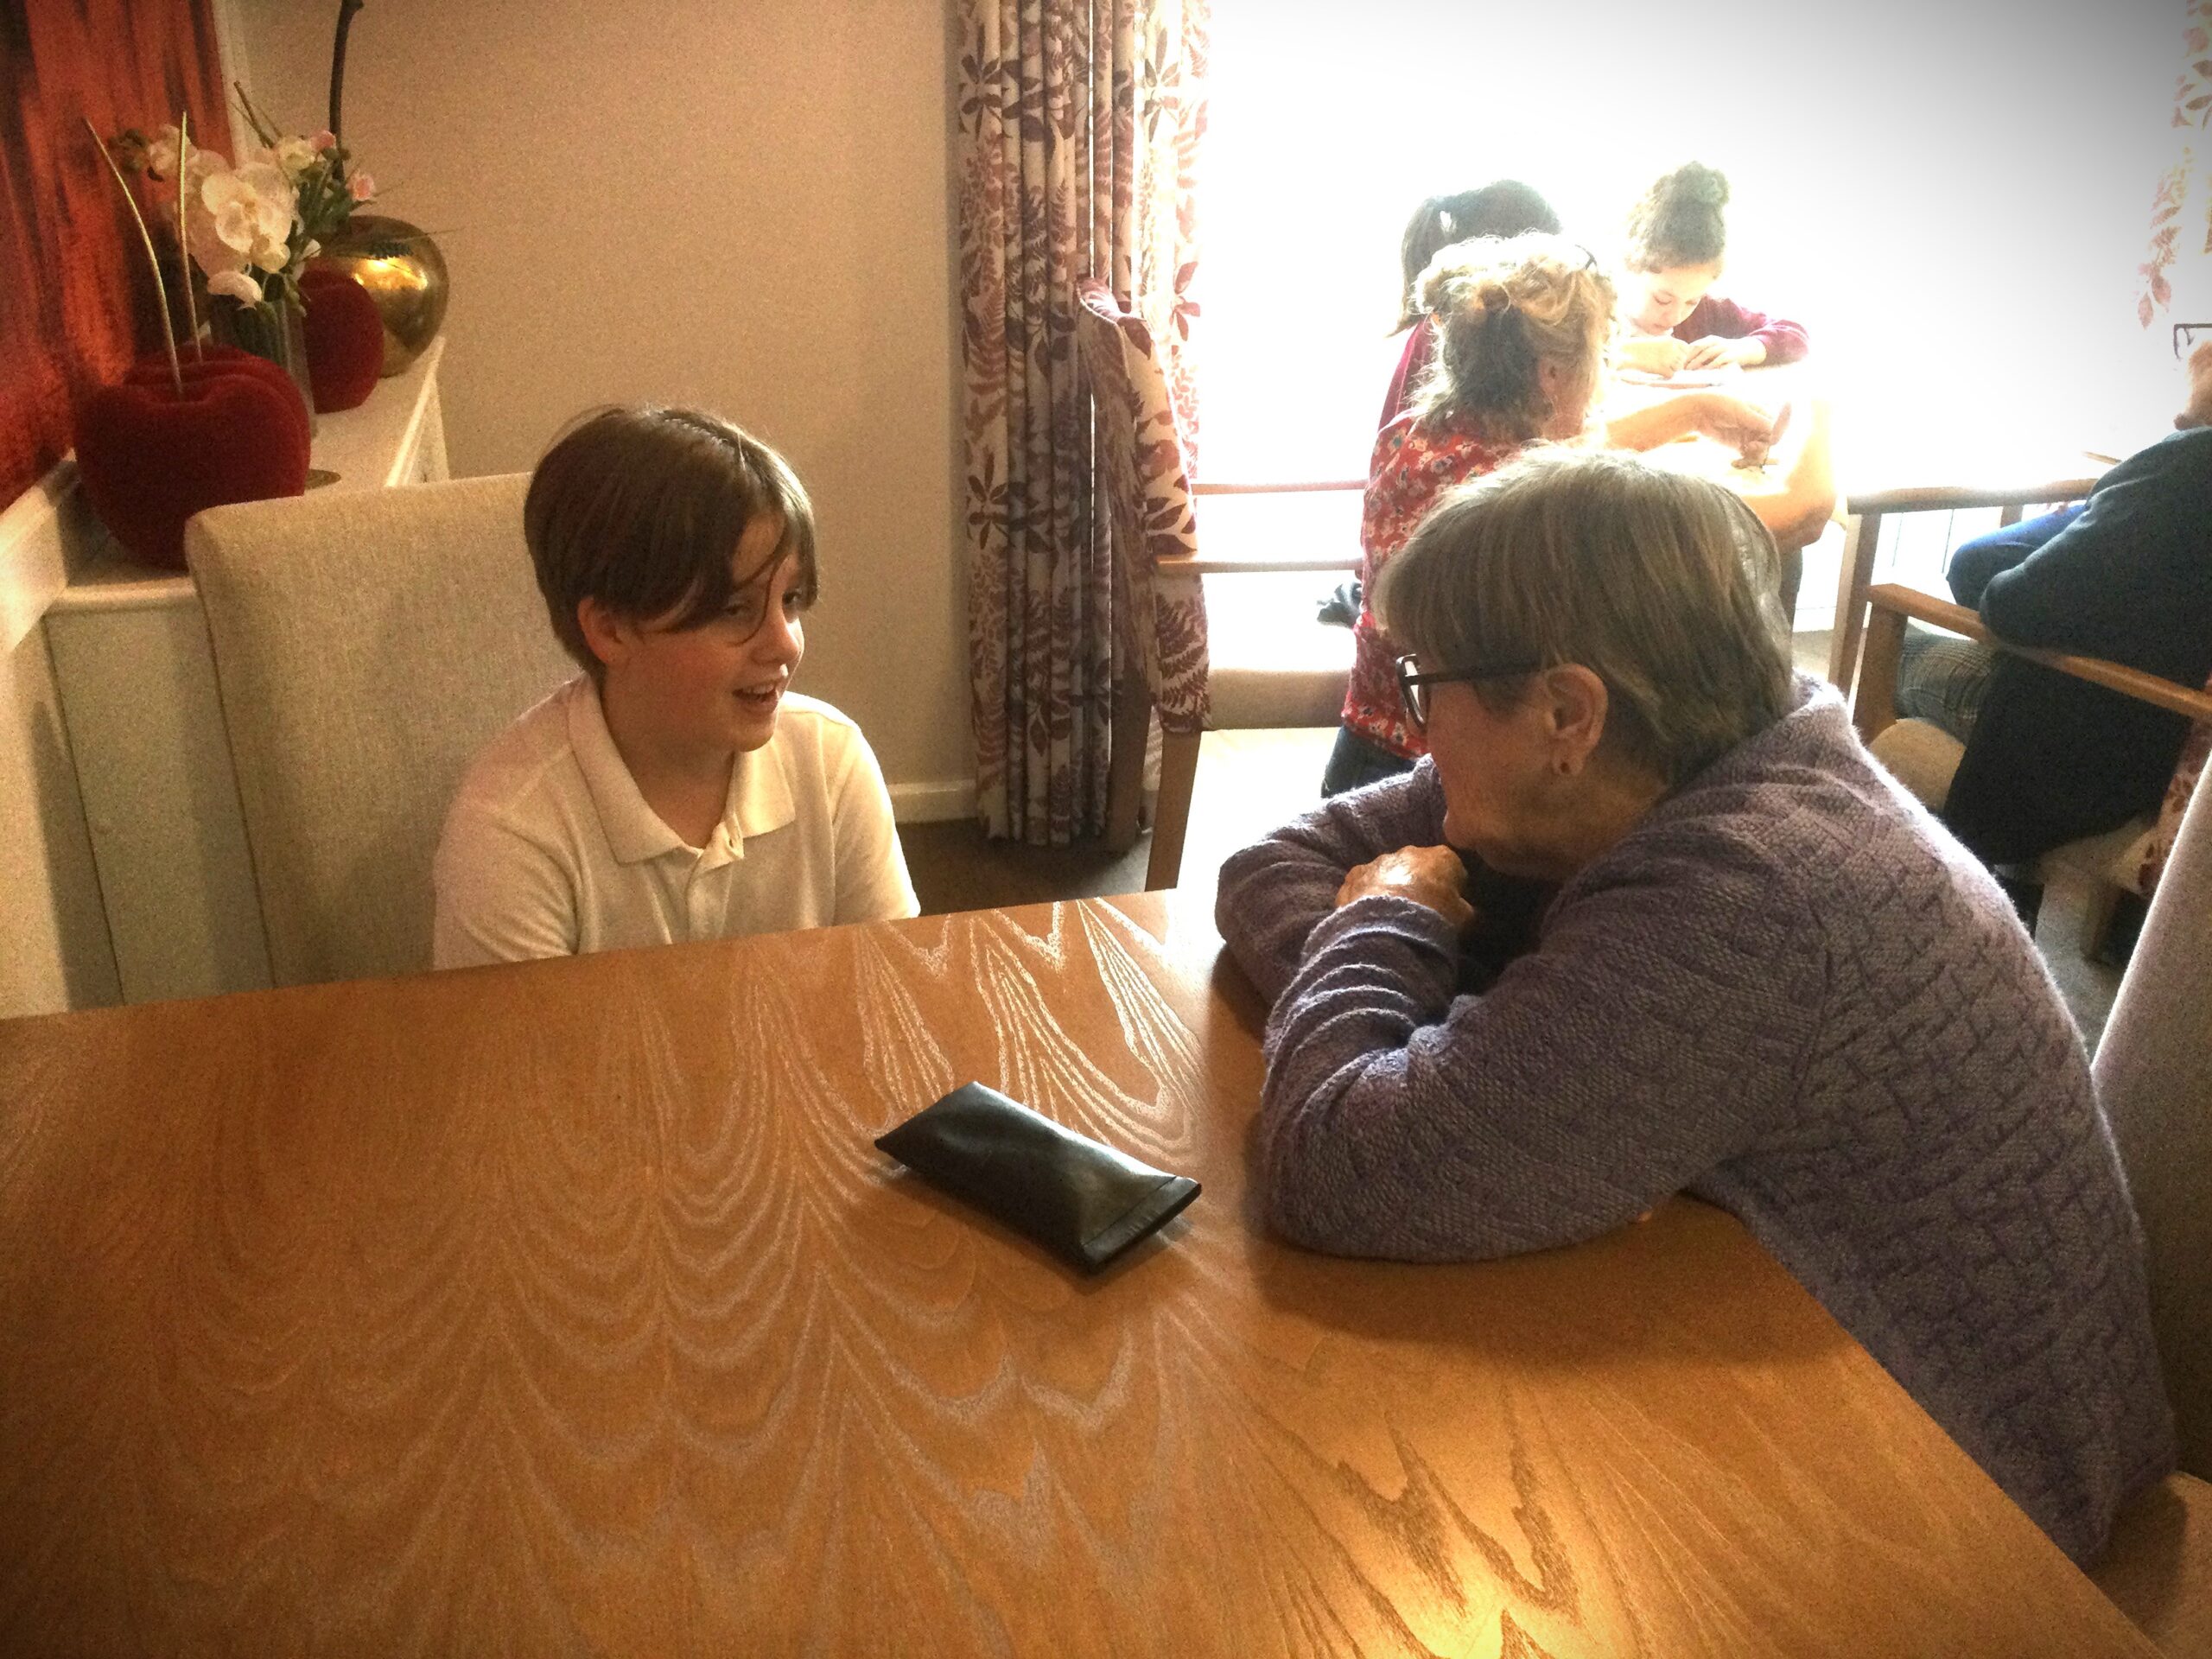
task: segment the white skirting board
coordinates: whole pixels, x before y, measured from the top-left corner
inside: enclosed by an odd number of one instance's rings
[[[897,823],[915,823],[955,821],[974,816],[976,799],[976,785],[974,779],[891,784],[887,786]]]

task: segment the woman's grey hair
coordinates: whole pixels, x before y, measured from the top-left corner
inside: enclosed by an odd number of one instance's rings
[[[1433,670],[1473,669],[1496,664],[1583,664],[1605,681],[1610,698],[1602,743],[1675,786],[1783,715],[1792,699],[1792,666],[1778,598],[1780,561],[1772,537],[1741,499],[1719,484],[1668,472],[1618,452],[1541,451],[1449,494],[1381,575],[1374,605],[1386,634]],[[1474,690],[1493,708],[1510,708],[1528,694],[1531,676],[1477,682]]]
[[[1421,275],[1420,302],[1433,317],[1439,337],[1433,368],[1415,395],[1414,406],[1423,422],[1455,417],[1492,442],[1526,442],[1545,433],[1554,411],[1538,377],[1539,364],[1548,361],[1568,372],[1573,385],[1593,390],[1601,370],[1616,298],[1613,284],[1586,248],[1560,237],[1534,233],[1458,243],[1441,250]]]

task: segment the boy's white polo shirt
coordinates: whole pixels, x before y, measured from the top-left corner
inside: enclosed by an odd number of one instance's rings
[[[592,681],[580,675],[518,718],[474,759],[449,811],[435,859],[435,965],[451,967],[907,916],[918,913],[879,766],[856,726],[830,704],[787,694],[770,742],[736,759],[722,818],[706,848],[687,846],[646,804],[615,747]]]

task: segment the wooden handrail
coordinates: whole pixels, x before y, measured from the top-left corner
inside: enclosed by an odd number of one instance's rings
[[[1273,554],[1242,559],[1205,555],[1163,557],[1155,562],[1155,573],[1162,576],[1202,576],[1214,575],[1255,575],[1305,572],[1358,571],[1363,559],[1357,548],[1342,553]]]
[[[1200,481],[1192,484],[1193,496],[1222,496],[1281,493],[1363,492],[1367,485],[1364,479],[1344,480],[1303,480],[1274,482]]]
[[[1993,487],[1948,485],[1910,486],[1843,492],[1845,512],[1856,515],[1921,511],[1962,510],[2063,503],[2087,497],[2101,474],[2089,472],[2023,485]]]
[[[1886,583],[1872,586],[1866,594],[1870,607],[1910,617],[1986,644],[1992,647],[2195,720],[2212,720],[2212,693],[2107,660],[2013,645],[1993,634],[1974,611],[1904,584]]]

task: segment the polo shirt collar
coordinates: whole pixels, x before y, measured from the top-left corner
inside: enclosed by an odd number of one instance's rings
[[[645,801],[608,729],[596,686],[587,675],[576,680],[567,713],[570,743],[614,858],[625,865],[641,863],[673,853],[694,853]],[[727,842],[728,859],[742,858],[744,837],[782,828],[796,820],[796,805],[782,721],[775,736],[761,750],[739,754],[734,766],[718,841]],[[721,849],[713,845],[702,850],[709,861],[721,862]]]

